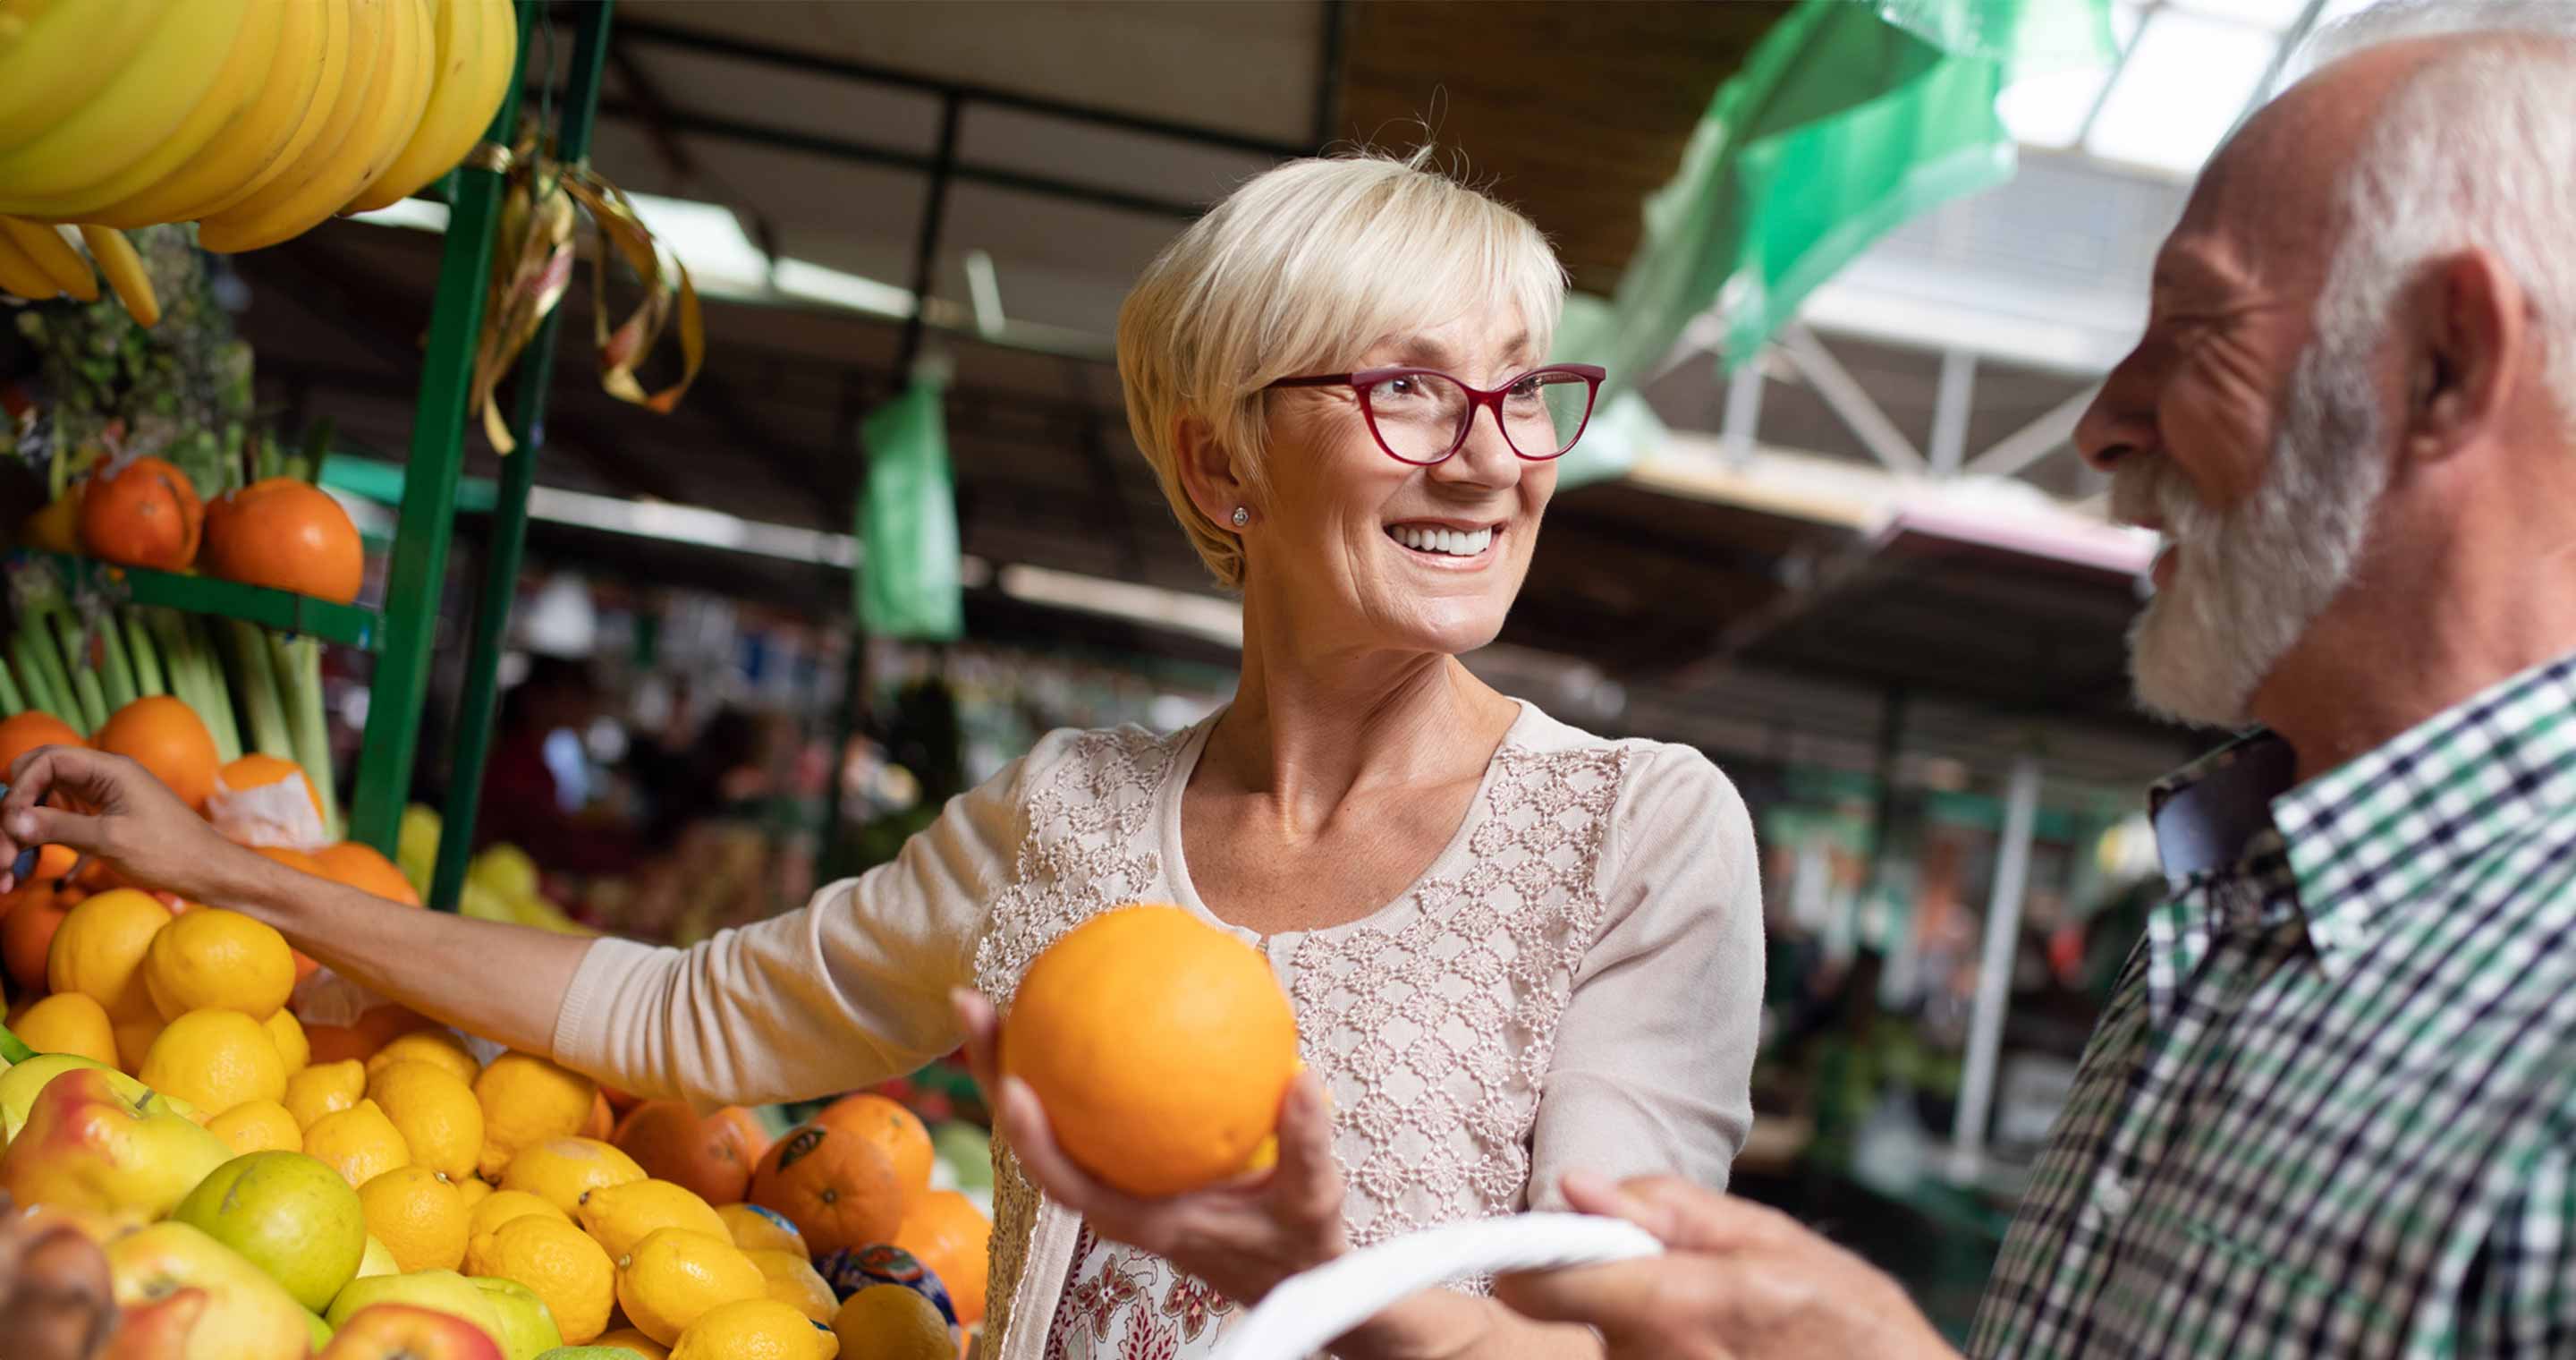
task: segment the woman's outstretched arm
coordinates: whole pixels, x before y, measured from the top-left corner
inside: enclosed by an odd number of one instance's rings
[[[75,748],[47,748],[23,756],[9,774],[9,795],[0,805],[0,864],[13,860],[22,845],[58,844],[105,859],[127,878],[265,921],[309,955],[390,1000],[509,1047],[542,1054],[550,1052],[557,1013],[592,940],[411,908],[290,868],[225,840],[141,767],[115,755]]]

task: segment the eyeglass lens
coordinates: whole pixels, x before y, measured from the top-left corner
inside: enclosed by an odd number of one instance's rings
[[[1401,374],[1380,380],[1367,389],[1369,415],[1381,444],[1393,455],[1407,462],[1428,463],[1443,460],[1462,443],[1474,408],[1464,387],[1444,376],[1425,372]],[[1542,370],[1520,378],[1502,398],[1503,430],[1514,452],[1526,459],[1554,458],[1569,450],[1581,431],[1590,410],[1591,386],[1580,374]]]

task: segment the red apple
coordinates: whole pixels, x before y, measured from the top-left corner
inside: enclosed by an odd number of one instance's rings
[[[190,1337],[209,1301],[206,1290],[188,1287],[154,1302],[123,1308],[121,1322],[99,1360],[185,1360]]]
[[[505,1360],[500,1349],[490,1336],[470,1322],[448,1313],[405,1304],[373,1304],[355,1313],[336,1329],[331,1343],[315,1360]]]
[[[115,1073],[99,1068],[74,1068],[49,1081],[31,1103],[25,1123],[0,1156],[0,1188],[22,1202],[110,1212],[130,1210],[150,1219],[165,1216],[201,1179],[234,1156],[230,1146],[173,1108],[164,1098]]]

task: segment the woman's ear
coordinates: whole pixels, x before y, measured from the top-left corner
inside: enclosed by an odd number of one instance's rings
[[[1194,415],[1184,414],[1177,419],[1174,440],[1181,483],[1193,506],[1210,521],[1220,525],[1231,525],[1234,512],[1245,504],[1245,492],[1227,453],[1205,421]]]

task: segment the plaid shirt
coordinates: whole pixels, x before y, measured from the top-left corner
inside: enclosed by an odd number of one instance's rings
[[[2410,1356],[2576,1354],[2576,657],[2518,675],[2345,766],[2293,789],[2288,749],[2270,736],[2235,744],[2157,788],[2156,833],[2179,896],[2156,912],[2098,1027],[1998,1264],[1969,1348],[1977,1356]]]

